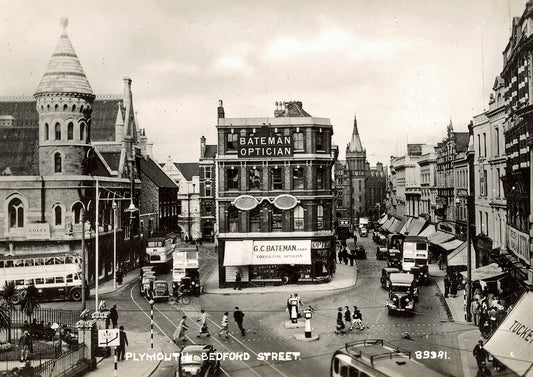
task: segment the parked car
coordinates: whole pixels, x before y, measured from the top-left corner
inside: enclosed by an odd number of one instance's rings
[[[220,372],[220,360],[215,360],[217,352],[212,345],[200,344],[196,344],[194,345],[189,345],[185,346],[181,349],[178,366],[175,372],[175,377],[188,377],[192,376],[207,377],[217,376]]]
[[[356,246],[354,250],[355,250],[355,255],[356,259],[366,259],[366,251],[364,247],[362,246]]]
[[[380,280],[380,281],[382,288],[389,289],[390,287],[390,282],[389,277],[391,273],[397,273],[401,271],[397,268],[391,268],[387,267],[382,269],[382,274]]]
[[[388,255],[387,248],[378,246],[376,250],[376,256],[377,260],[386,260]]]

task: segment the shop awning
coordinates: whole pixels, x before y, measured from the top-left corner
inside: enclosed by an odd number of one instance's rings
[[[426,220],[422,218],[414,218],[407,228],[406,233],[410,236],[418,236],[421,231],[425,225],[426,224]]]
[[[392,217],[385,221],[385,222],[382,226],[382,227],[385,231],[389,231],[390,224],[391,225],[394,221],[394,217]]]
[[[385,213],[378,222],[379,225],[383,225],[388,219],[388,215]]]
[[[407,230],[409,226],[413,220],[413,218],[409,218],[404,224],[402,228],[400,229],[399,233],[404,234]]]
[[[394,233],[398,233],[403,226],[404,225],[404,221],[403,221],[396,219],[396,221],[391,228],[391,232]]]
[[[497,263],[493,263],[488,265],[480,267],[471,271],[471,281],[480,280],[484,280],[498,277],[504,274],[503,270]],[[460,273],[467,278],[467,272],[465,271]]]
[[[454,240],[448,241],[444,243],[438,245],[447,251],[455,250],[457,248],[464,242],[456,239]]]
[[[456,237],[452,234],[447,233],[440,231],[436,231],[435,233],[431,234],[428,238],[429,242],[435,245],[439,245],[444,243]]]
[[[252,261],[253,241],[226,241],[225,243],[224,262],[224,266],[236,266],[251,265]]]
[[[467,242],[463,242],[460,246],[455,249],[455,250],[448,254],[447,259],[447,266],[467,266]],[[475,252],[472,244],[471,247],[471,266],[475,266]]]
[[[505,365],[519,376],[533,377],[533,316],[531,316],[531,308],[533,308],[533,292],[526,292],[520,299],[515,306],[485,345],[486,350],[490,352],[493,356]]]
[[[418,236],[423,237],[428,237],[437,231],[434,225],[433,224],[429,224],[427,228],[422,231]]]

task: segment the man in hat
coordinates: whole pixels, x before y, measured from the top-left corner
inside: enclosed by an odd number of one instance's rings
[[[110,310],[110,320],[111,318],[113,328],[117,328],[118,319],[117,304],[114,304]]]
[[[474,347],[473,351],[473,355],[476,359],[477,364],[478,368],[478,371],[482,371],[484,369],[486,361],[487,356],[487,352],[484,348],[483,344],[483,340],[479,340],[477,345]]]

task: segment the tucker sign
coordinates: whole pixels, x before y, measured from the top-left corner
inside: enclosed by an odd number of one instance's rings
[[[311,264],[311,240],[281,240],[273,241],[253,241],[252,265],[286,264],[303,264],[307,265]]]
[[[292,156],[292,136],[284,135],[270,135],[270,127],[264,126],[254,135],[238,137],[238,154],[239,158],[279,157]]]

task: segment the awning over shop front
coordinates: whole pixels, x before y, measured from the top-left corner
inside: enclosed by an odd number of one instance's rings
[[[383,225],[382,227],[385,231],[389,231],[390,226],[394,223],[395,219],[396,218],[392,217],[387,220],[386,221]]]
[[[404,234],[405,234],[409,226],[413,220],[413,218],[409,218],[404,224],[400,231],[399,232],[399,233]]]
[[[488,265],[480,267],[471,271],[471,281],[480,280],[484,280],[498,277],[504,274],[503,270],[497,263],[493,263]],[[460,273],[467,278],[467,272],[465,271]]]
[[[385,213],[378,222],[380,224],[378,225],[383,225],[388,219],[388,215]]]
[[[414,218],[410,223],[406,231],[409,236],[418,236],[421,231],[425,225],[426,224],[426,220],[422,218]]]
[[[429,224],[427,228],[422,231],[418,236],[423,237],[428,237],[437,231],[434,225],[433,224]]]
[[[463,242],[462,244],[453,251],[447,256],[447,266],[467,266],[467,242]],[[475,266],[475,253],[472,244],[471,247],[471,266]]]
[[[450,240],[455,237],[454,235],[440,231],[436,231],[436,232],[428,236],[428,241],[433,244],[435,245],[439,245],[444,243]]]
[[[252,265],[252,259],[253,241],[249,240],[250,241],[226,241],[225,243],[224,262],[224,266],[235,266]]]
[[[441,247],[447,251],[455,250],[457,248],[464,242],[456,239],[454,240],[448,241],[439,245]]]
[[[398,233],[402,228],[404,224],[404,221],[403,221],[396,219],[395,223],[392,226],[390,231],[392,232],[390,233]]]
[[[490,352],[493,356],[505,365],[519,376],[533,377],[533,317],[531,314],[531,308],[533,308],[533,292],[527,292],[521,298],[515,306],[485,345],[486,350]]]

